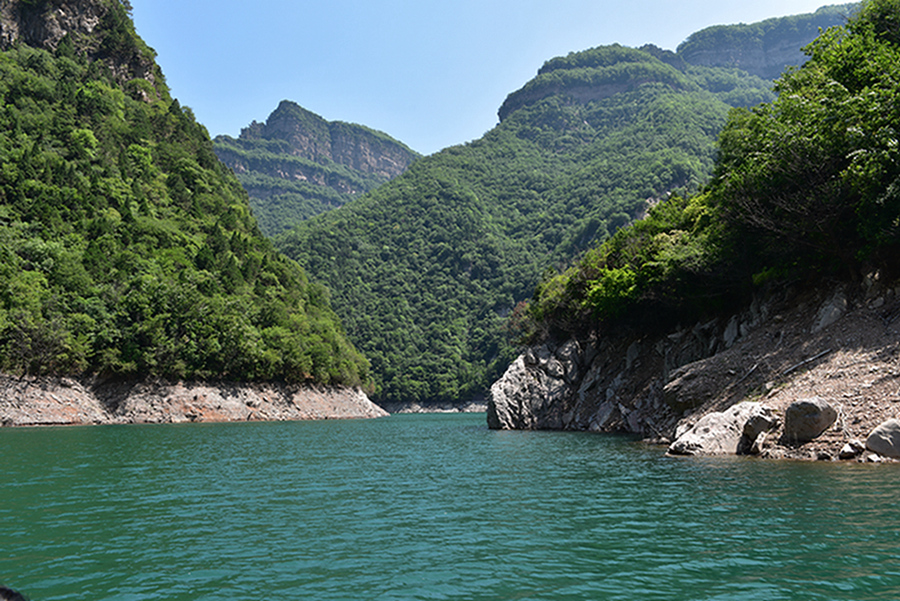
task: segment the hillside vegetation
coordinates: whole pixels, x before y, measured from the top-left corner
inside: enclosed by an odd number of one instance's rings
[[[217,156],[236,173],[239,180],[250,196],[250,204],[263,232],[269,236],[281,233],[308,218],[338,207],[371,190],[403,172],[419,155],[400,142],[383,133],[361,125],[328,121],[290,101],[283,101],[264,123],[255,122],[243,129],[239,138],[216,136],[214,146]]]
[[[334,306],[344,319],[349,336],[370,360],[380,401],[455,401],[479,394],[504,370],[515,353],[506,324],[520,301],[529,297],[548,267],[563,265],[645,213],[647,207],[677,190],[691,192],[707,181],[714,168],[717,137],[732,107],[746,107],[774,99],[770,83],[740,70],[692,65],[677,54],[651,46],[635,49],[613,45],[549,60],[534,79],[509,97],[500,110],[501,124],[476,141],[416,161],[405,174],[346,206],[313,219],[276,238],[277,247],[299,261],[332,289]],[[798,48],[811,41],[810,37],[795,40]]]
[[[720,152],[713,180],[698,194],[674,197],[652,209],[648,217],[624,229],[565,272],[542,283],[517,325],[523,339],[534,340],[551,336],[576,336],[626,323],[645,330],[657,320],[701,315],[744,299],[753,288],[775,282],[847,281],[879,269],[886,282],[897,276],[900,239],[900,85],[900,1],[870,0],[847,26],[828,29],[806,49],[810,59],[802,68],[786,72],[777,83],[778,99],[752,109],[733,111],[719,139]]]
[[[60,2],[13,2],[4,7],[4,31],[58,31],[67,15],[99,14],[101,23],[89,33],[72,28],[61,40],[22,38],[0,53],[0,367],[6,372],[37,374],[188,377],[360,384],[367,380],[368,365],[346,339],[322,285],[310,284],[300,267],[276,253],[259,231],[239,182],[216,158],[207,131],[169,93],[152,51],[136,35],[125,0],[94,0],[60,8]]]

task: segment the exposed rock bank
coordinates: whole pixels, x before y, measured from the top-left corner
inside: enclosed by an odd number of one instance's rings
[[[556,429],[635,433],[670,446],[671,453],[710,454],[739,452],[775,458],[878,460],[900,452],[884,449],[893,436],[888,429],[865,447],[874,430],[900,413],[900,288],[881,285],[873,275],[860,287],[801,293],[790,289],[754,302],[740,314],[683,327],[655,336],[623,335],[606,339],[574,340],[527,349],[492,388],[488,406],[488,426],[503,429]],[[702,431],[719,422],[714,434]],[[715,441],[707,446],[696,441],[711,438]]]
[[[416,402],[402,402],[380,403],[378,405],[391,414],[412,414],[435,413],[484,413],[486,410],[486,402],[482,395],[480,397],[464,403],[428,403],[424,404]]]
[[[305,420],[373,418],[387,416],[386,412],[370,401],[364,391],[348,388],[327,388],[268,383],[256,384],[145,381],[141,382],[100,382],[61,378],[30,377],[22,378],[0,375],[0,426],[13,426],[111,424]]]

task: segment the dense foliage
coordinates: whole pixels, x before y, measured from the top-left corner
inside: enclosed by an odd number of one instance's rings
[[[283,232],[309,218],[340,206],[388,181],[399,173],[419,155],[400,142],[383,133],[360,125],[341,122],[330,122],[290,101],[283,101],[264,124],[255,122],[243,130],[238,139],[223,135],[215,137],[214,146],[217,156],[236,173],[242,185],[249,193],[251,206],[262,231],[270,236]]]
[[[152,53],[136,35],[125,3],[111,1],[108,15],[95,33],[100,51],[89,54],[65,38],[54,53],[20,44],[0,55],[0,369],[17,373],[125,375],[306,381],[358,384],[367,380],[368,365],[347,341],[322,285],[310,284],[301,268],[277,254],[259,232],[238,180],[216,159],[207,131],[169,93],[157,68],[153,82],[141,77],[122,83],[121,70],[110,67],[139,54],[152,63]]]
[[[720,154],[714,178],[703,192],[689,198],[674,197],[654,208],[648,218],[624,229],[606,243],[586,255],[576,266],[540,284],[529,307],[517,315],[517,331],[526,338],[584,331],[626,320],[647,325],[653,317],[704,313],[745,296],[753,286],[776,281],[852,277],[873,268],[896,274],[900,247],[900,13],[898,0],[870,0],[848,26],[828,29],[807,48],[810,59],[802,68],[787,72],[777,83],[778,99],[750,110],[734,110],[720,138]]]
[[[352,340],[371,361],[379,399],[393,401],[452,401],[480,393],[505,369],[516,350],[504,327],[519,301],[528,298],[546,269],[570,260],[643,214],[649,202],[677,189],[694,190],[709,177],[714,165],[716,138],[732,106],[745,106],[774,98],[768,82],[736,70],[690,66],[673,53],[653,47],[638,49],[608,46],[549,61],[536,80],[510,96],[501,111],[502,123],[479,140],[418,160],[405,174],[350,204],[309,221],[276,239],[277,246],[327,283]]]

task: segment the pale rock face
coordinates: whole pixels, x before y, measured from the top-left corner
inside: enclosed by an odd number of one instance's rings
[[[668,452],[673,455],[736,455],[745,432],[745,428],[752,418],[758,418],[757,422],[767,422],[771,417],[767,408],[755,402],[742,402],[723,412],[713,412],[703,417],[691,428],[685,432],[670,445]],[[758,433],[765,431],[761,429]]]
[[[894,458],[900,458],[900,420],[894,419],[890,419],[880,425],[871,432],[866,441],[866,448],[879,455]]]

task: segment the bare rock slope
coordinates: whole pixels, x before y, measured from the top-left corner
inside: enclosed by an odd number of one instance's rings
[[[362,390],[350,388],[326,388],[268,383],[262,384],[144,381],[103,383],[65,378],[22,378],[0,375],[0,426],[74,425],[126,423],[158,423],[303,420],[373,418],[388,416],[386,412],[370,401]]]
[[[622,336],[607,340],[574,341],[528,349],[492,388],[488,406],[488,421],[491,428],[558,429],[631,432],[669,445],[689,432],[710,414],[724,414],[744,400],[757,404],[774,419],[743,441],[741,451],[774,458],[862,458],[866,440],[875,429],[900,413],[900,288],[881,284],[873,274],[859,287],[832,287],[815,292],[786,291],[755,302],[739,315],[675,329],[658,337]],[[832,423],[812,440],[801,440],[785,432],[785,419],[792,405],[815,398],[835,411]],[[754,411],[741,418],[740,428],[746,425]],[[716,453],[701,448],[696,453]]]

